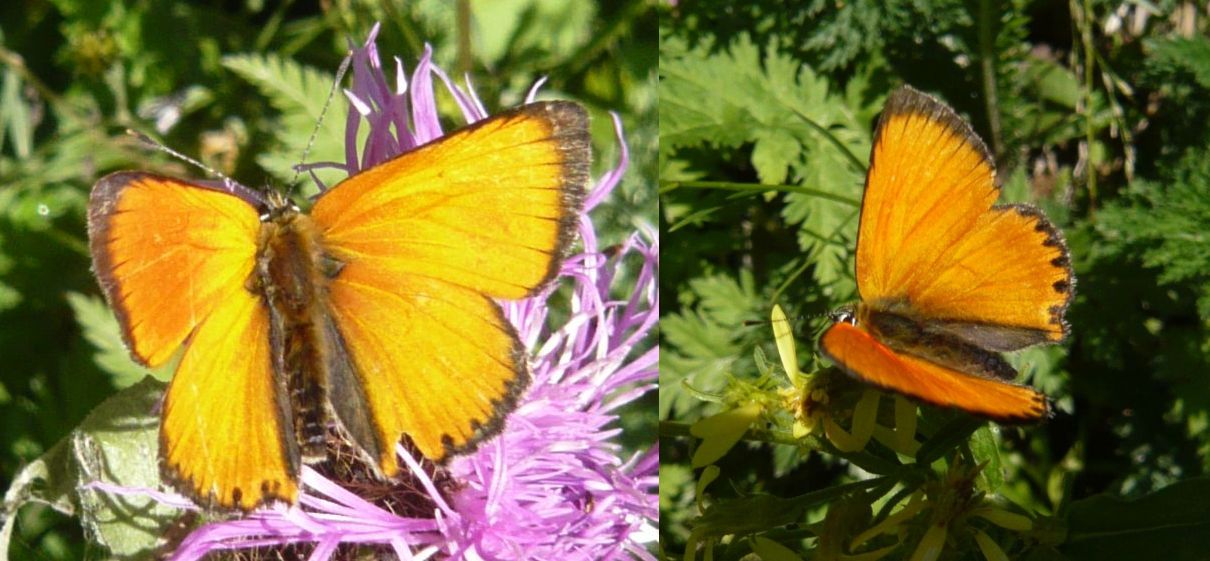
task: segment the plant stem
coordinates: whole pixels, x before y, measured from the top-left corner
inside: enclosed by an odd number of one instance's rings
[[[994,9],[991,0],[980,0],[978,17],[979,21],[978,38],[979,36],[980,65],[985,111],[987,116],[993,153],[997,162],[1004,156],[1004,150],[999,112],[995,64],[997,57],[995,50],[993,23],[995,18]]]
[[[1095,164],[1093,157],[1094,131],[1093,116],[1092,112],[1095,63],[1096,56],[1093,43],[1092,34],[1093,16],[1091,4],[1091,0],[1083,0],[1082,14],[1077,21],[1080,26],[1081,39],[1084,56],[1084,115],[1087,156],[1085,171],[1089,197],[1089,208],[1090,218],[1096,207],[1097,195]]]

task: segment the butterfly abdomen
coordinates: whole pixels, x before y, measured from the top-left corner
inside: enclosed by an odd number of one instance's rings
[[[304,462],[311,463],[324,459],[324,443],[328,420],[327,405],[328,382],[327,361],[328,343],[323,318],[326,296],[326,278],[323,264],[330,260],[324,256],[319,233],[309,217],[290,207],[281,207],[270,212],[261,229],[257,257],[256,286],[270,312],[271,340],[279,406],[289,412],[296,442]]]

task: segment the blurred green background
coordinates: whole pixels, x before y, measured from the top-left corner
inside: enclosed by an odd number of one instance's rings
[[[434,61],[456,79],[468,73],[490,112],[518,103],[537,78],[548,76],[545,94],[580,100],[594,116],[595,176],[615,165],[619,154],[607,111],[621,114],[632,159],[631,169],[612,199],[594,214],[602,244],[618,243],[639,224],[654,224],[657,130],[657,17],[654,1],[568,2],[557,0],[263,2],[259,0],[216,2],[25,0],[0,3],[0,358],[0,488],[7,489],[18,469],[62,438],[100,401],[144,375],[129,362],[89,270],[85,214],[89,188],[99,176],[121,169],[153,170],[186,178],[202,173],[140,144],[123,132],[133,127],[249,186],[284,185],[289,181],[350,40],[360,44],[375,21],[382,24],[377,47],[390,73],[397,55],[411,73],[426,42],[434,47]],[[102,559],[105,553],[85,545],[78,524],[36,506],[21,510],[11,553],[13,559]],[[655,396],[627,414],[627,444],[645,448],[653,439]],[[312,161],[339,158],[324,152],[324,131],[342,131],[348,104],[338,95],[328,112]],[[462,122],[451,100],[439,90],[438,99],[448,127]]]
[[[1043,426],[977,431],[978,442],[994,446],[973,456],[991,458],[1002,479],[980,480],[978,491],[1006,498],[1018,511],[1038,515],[1034,532],[992,532],[1012,559],[1210,559],[1210,361],[1210,19],[1204,2],[1077,0],[1062,2],[1021,0],[728,2],[705,0],[666,3],[660,18],[660,223],[663,245],[661,343],[661,545],[668,558],[680,558],[691,528],[701,527],[688,425],[730,406],[702,399],[726,395],[744,384],[786,385],[784,376],[762,379],[755,350],[777,363],[768,317],[775,298],[794,320],[800,363],[808,373],[819,366],[815,343],[831,309],[856,300],[852,262],[858,209],[873,125],[887,94],[904,82],[938,96],[967,118],[996,156],[1003,201],[1037,204],[1065,231],[1079,285],[1067,315],[1073,335],[1061,346],[1030,349],[1012,358],[1031,384],[1056,399],[1058,414]],[[760,536],[828,559],[817,522],[834,511],[835,501],[813,502],[791,526],[767,521],[740,496],[796,497],[870,477],[846,460],[805,447],[766,443],[787,434],[777,419],[766,419],[764,437],[742,442],[717,464],[723,470],[705,502],[714,509],[713,530],[733,537],[714,559],[736,559],[753,551],[745,537]],[[942,559],[984,559],[971,539],[953,536]],[[905,529],[904,544],[885,559],[908,559],[924,528]],[[1142,497],[1147,500],[1120,511],[1109,506]]]

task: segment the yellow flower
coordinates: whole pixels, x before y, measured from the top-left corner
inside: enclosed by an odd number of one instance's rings
[[[855,495],[835,502],[829,507],[828,512],[816,533],[819,537],[813,561],[876,561],[889,554],[900,546],[898,542],[874,550],[856,553],[875,533],[864,539],[856,538],[849,541],[849,536],[868,523],[870,516],[870,508],[865,496]]]
[[[872,388],[865,389],[849,415],[850,429],[845,429],[839,422],[848,411],[838,411],[832,404],[830,383],[831,377],[820,374],[809,375],[799,372],[796,345],[787,319],[781,307],[774,304],[771,317],[775,340],[783,368],[792,386],[781,391],[783,402],[794,418],[792,433],[795,438],[802,439],[812,435],[819,436],[822,427],[823,436],[842,452],[854,452],[864,449],[872,437],[877,438],[889,447],[905,455],[913,455],[919,446],[915,439],[916,409],[912,403],[896,395],[895,408],[896,427],[890,428],[879,426],[877,420],[881,392]]]
[[[991,497],[975,489],[975,481],[986,464],[970,465],[963,461],[962,456],[956,454],[944,479],[925,485],[925,491],[931,509],[928,528],[925,532],[910,561],[934,561],[940,554],[948,538],[954,541],[968,539],[973,539],[986,561],[1007,561],[1008,556],[983,529],[970,522],[974,518],[980,518],[1003,528],[1019,532],[1027,532],[1033,529],[1033,522],[1029,517],[1009,511],[996,504]]]
[[[711,464],[724,456],[742,437],[747,430],[759,417],[763,409],[761,405],[753,402],[740,407],[722,412],[698,421],[691,426],[690,434],[703,440],[692,458],[692,468],[698,468]]]
[[[936,561],[948,545],[975,543],[986,561],[1005,561],[1009,558],[1005,552],[979,524],[972,524],[972,519],[977,518],[1015,532],[1027,532],[1033,529],[1033,521],[1027,516],[1006,510],[973,486],[983,466],[966,464],[959,455],[953,461],[945,476],[926,484],[912,495],[901,508],[878,523],[859,533],[848,542],[848,551],[857,551],[880,535],[897,534],[902,538],[914,529],[923,529],[910,557],[910,561]],[[842,559],[853,561],[851,557],[826,556],[822,559]],[[825,540],[820,538],[820,552],[824,549]]]

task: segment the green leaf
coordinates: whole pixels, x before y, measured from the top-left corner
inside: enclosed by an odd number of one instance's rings
[[[1082,93],[1080,83],[1073,71],[1051,60],[1038,58],[1032,58],[1028,61],[1027,72],[1027,77],[1032,80],[1038,96],[1042,100],[1056,104],[1068,110],[1075,110],[1079,103]]]
[[[1133,258],[1141,253],[1143,265],[1160,269],[1159,282],[1169,285],[1187,284],[1198,291],[1198,309],[1203,317],[1210,315],[1210,253],[1204,250],[1210,242],[1210,157],[1210,150],[1199,148],[1190,151],[1169,174],[1169,185],[1141,181],[1134,184],[1132,200],[1107,207],[1095,226],[1110,248]]]
[[[565,56],[587,41],[591,35],[596,8],[592,2],[568,2],[561,0],[476,0],[471,2],[471,11],[475,16],[475,45],[479,60],[490,68],[510,54],[524,55],[532,59],[537,55],[546,58],[554,55]],[[537,61],[531,61],[526,66],[533,67]]]
[[[722,376],[739,357],[741,333],[736,329],[750,314],[752,309],[761,304],[753,292],[751,275],[743,274],[738,279],[720,274],[692,279],[690,289],[701,298],[696,310],[662,316],[660,323],[662,344],[668,351],[661,353],[659,395],[661,418],[666,418],[671,411],[685,412],[699,403],[683,391],[682,384],[685,379],[699,388],[708,389],[719,384]]]
[[[185,512],[169,508],[143,495],[121,495],[86,486],[98,482],[130,488],[158,488],[160,484],[158,444],[158,418],[153,412],[164,390],[163,384],[149,377],[110,398],[94,409],[80,425],[44,455],[18,473],[4,500],[6,526],[0,534],[0,554],[7,551],[6,537],[11,535],[11,525],[19,508],[30,503],[43,503],[66,515],[79,515],[87,533],[118,559],[152,558],[156,550],[165,544],[166,532]]]
[[[10,548],[10,542],[17,519],[18,510],[27,504],[33,503],[46,505],[58,512],[70,516],[76,514],[77,506],[73,493],[77,475],[71,464],[69,441],[65,438],[52,447],[40,457],[27,465],[16,474],[4,496],[3,503],[3,525],[0,529],[0,559],[7,559]]]
[[[22,82],[16,72],[9,67],[0,72],[0,151],[5,147],[5,140],[11,140],[13,144],[13,152],[19,159],[24,159],[30,156],[32,149],[34,125],[31,121],[29,104],[21,97]]]
[[[962,442],[966,441],[974,432],[987,423],[986,420],[961,413],[955,413],[949,416],[949,420],[927,440],[920,447],[916,455],[916,462],[921,465],[928,465],[948,454]]]
[[[1004,475],[1000,455],[1000,445],[997,433],[989,425],[984,425],[976,430],[971,437],[970,446],[975,462],[985,464],[979,475],[981,487],[987,491],[994,493],[1004,484]]]
[[[790,498],[783,498],[762,494],[715,502],[693,523],[694,532],[707,536],[740,535],[764,531],[773,528],[803,522],[808,509],[839,499],[847,494],[885,484],[886,477],[877,477],[871,479],[829,487]]]
[[[785,131],[781,130],[770,130],[754,132],[755,145],[751,159],[752,163],[755,168],[762,183],[767,184],[781,184],[785,182],[789,171],[790,165],[799,155],[801,148],[797,139]]]
[[[164,390],[162,383],[149,377],[107,400],[97,407],[73,434],[74,455],[82,484],[102,481],[123,487],[156,489],[161,486],[159,463],[159,419],[155,411]],[[148,497],[138,495],[122,496],[95,489],[78,489],[82,522],[90,534],[119,558],[143,556],[165,544],[165,531],[189,513],[162,505]]]
[[[1147,63],[1154,69],[1162,69],[1168,71],[1183,71],[1189,73],[1202,89],[1210,89],[1210,39],[1203,36],[1187,37],[1176,37],[1148,40],[1146,45],[1152,53]]]
[[[762,536],[757,536],[753,538],[752,547],[752,551],[758,555],[762,561],[802,561],[802,558],[791,549],[779,543]]]
[[[687,464],[661,463],[659,467],[659,506],[661,513],[661,530],[677,536],[682,540],[688,537],[687,520],[697,512],[695,497],[694,474]]]
[[[1161,490],[1136,499],[1127,499],[1110,495],[1099,495],[1072,502],[1068,520],[1068,536],[1060,550],[1072,560],[1119,560],[1162,559],[1166,561],[1203,561],[1210,548],[1210,478],[1202,477],[1176,482]]]

